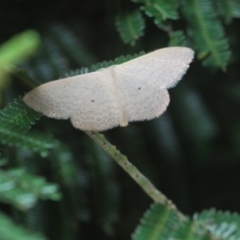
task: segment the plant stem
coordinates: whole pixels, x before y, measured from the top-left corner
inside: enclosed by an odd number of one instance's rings
[[[175,205],[162,193],[143,175],[133,164],[129,162],[126,156],[120,153],[120,151],[116,149],[116,147],[109,143],[106,139],[103,134],[97,133],[98,132],[87,131],[86,134],[90,137],[106,151],[123,169],[132,177],[135,181],[148,195],[151,198],[157,203],[164,205],[166,205],[171,209],[176,209]]]

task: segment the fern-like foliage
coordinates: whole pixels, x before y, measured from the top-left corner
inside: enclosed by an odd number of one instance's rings
[[[90,66],[90,72],[99,70],[100,69],[108,67],[114,65],[120,64],[128,61],[138,57],[144,55],[144,51],[142,51],[138,54],[137,54],[122,56],[118,57],[113,60],[109,61],[105,61],[94,65]]]
[[[20,168],[16,169],[12,169],[8,171],[0,170],[0,201],[10,204],[21,210],[25,210],[33,207],[38,199],[44,199],[59,200],[60,196],[57,185],[52,183],[47,183],[45,179],[41,177],[27,173],[24,169]]]
[[[228,212],[217,211],[214,209],[210,209],[212,210],[206,210],[202,212],[199,214],[195,214],[193,218],[193,220],[205,226],[211,234],[213,238],[212,239],[233,240],[235,240],[240,239],[240,215],[236,213],[231,214],[231,213],[227,211]]]
[[[170,35],[170,40],[168,45],[171,46],[187,46],[188,44],[187,45],[187,40],[185,35],[183,31],[179,30],[179,31],[172,32]]]
[[[162,21],[169,19],[175,20],[179,17],[177,9],[178,7],[179,1],[175,0],[168,0],[170,1],[164,0],[131,0],[134,2],[140,3],[142,4],[141,9],[142,10],[150,17],[153,17],[154,19],[155,24],[159,25],[160,23],[161,25]]]
[[[145,24],[144,19],[140,11],[138,10],[135,11],[130,13],[117,16],[116,19],[115,23],[118,31],[123,42],[132,46],[136,44],[136,42],[143,34],[143,32],[145,28]]]
[[[157,204],[153,204],[149,210],[145,213],[140,223],[132,237],[133,240],[153,240],[182,239],[206,240],[210,240],[208,232],[204,227],[199,224],[192,224],[190,219],[181,217],[178,211],[174,210],[162,205]]]
[[[46,240],[48,239],[41,234],[32,232],[18,225],[12,221],[9,217],[4,214],[0,213],[0,239],[3,240]]]
[[[58,146],[58,142],[51,137],[37,132],[30,132],[26,131],[33,125],[37,122],[35,121],[40,119],[41,114],[36,112],[30,108],[23,102],[21,97],[12,101],[7,107],[0,111],[0,141],[2,144],[6,144],[10,146],[19,146],[27,148],[33,150],[34,152],[38,152],[43,156],[49,155],[48,154],[49,149],[54,148]]]
[[[147,200],[144,195],[125,173],[120,171],[115,174],[114,167],[107,156],[80,131],[76,131],[66,124],[46,119],[44,128],[58,136],[60,143],[39,133],[27,130],[40,118],[39,114],[26,107],[20,98],[2,110],[0,120],[0,166],[4,166],[5,171],[0,171],[0,193],[3,211],[11,209],[12,218],[33,229],[44,232],[52,240],[81,239],[109,239],[109,234],[115,230],[119,239],[129,239],[129,231]],[[216,205],[223,206],[214,182],[218,182],[221,187],[222,194],[229,196],[224,200],[224,206],[238,209],[230,197],[237,198],[233,191],[237,191],[236,178],[232,182],[228,182],[230,174],[224,170],[232,168],[237,173],[236,167],[240,154],[239,101],[235,101],[233,91],[226,95],[224,89],[233,81],[222,81],[226,76],[230,79],[238,76],[238,68],[233,65],[225,75],[212,75],[202,67],[193,62],[185,78],[193,76],[189,81],[183,80],[177,89],[171,90],[171,103],[167,112],[159,118],[149,122],[133,123],[128,128],[117,128],[106,132],[107,137],[128,156],[129,160],[135,164],[155,183],[161,183],[161,189],[171,194],[181,209],[188,211],[200,208],[216,200]],[[198,53],[198,57],[210,67],[226,68],[229,62],[229,49],[227,37],[237,42],[239,37],[235,24],[229,25],[233,19],[240,16],[239,0],[132,0],[137,4],[130,3],[143,11],[132,12],[128,18],[124,17],[118,20],[120,33],[129,44],[137,42],[140,48],[147,49],[164,47],[169,39],[168,45],[173,46],[179,45],[190,46]],[[127,56],[90,66],[99,59],[112,58],[111,49],[125,52],[129,51],[129,46],[112,40],[116,34],[108,20],[116,18],[114,13],[123,11],[118,8],[122,1],[107,0],[103,2],[97,1],[74,8],[61,6],[45,13],[48,20],[53,19],[55,23],[38,21],[42,43],[41,50],[29,62],[21,63],[28,73],[40,82],[44,82],[64,76],[70,69],[81,68],[66,75],[72,76],[94,71],[130,60],[135,56]],[[191,218],[185,217],[167,201],[168,207],[156,204],[146,213],[133,236],[134,240],[226,240],[239,240],[239,216],[213,210],[204,212]],[[61,186],[63,197],[59,202],[39,201],[35,205],[36,199],[50,199],[47,187],[42,194],[42,186],[49,183],[29,175],[27,171],[19,173],[9,171],[13,165],[18,165],[54,180]],[[15,226],[4,224],[0,216],[0,238],[15,240],[21,237],[21,232],[13,236]],[[11,86],[3,91],[1,107],[10,97],[12,92],[19,92],[19,87],[12,82]],[[32,87],[38,85],[22,71],[17,75]],[[57,23],[53,16],[60,16],[62,9],[68,18],[66,23]],[[101,146],[110,149],[119,158],[120,154],[105,142]],[[1,10],[18,19],[11,6],[9,11]],[[228,23],[227,30],[230,35],[225,36],[223,23]],[[98,22],[92,21],[96,15],[104,16]],[[222,184],[218,181],[222,176],[222,170],[226,175]],[[49,155],[43,158],[32,152],[32,150],[39,152],[44,156]],[[131,9],[129,0],[124,3],[127,9]],[[121,206],[120,224],[115,224],[118,219]],[[127,158],[123,157],[124,164],[128,167]],[[139,179],[139,175],[135,174],[133,179]],[[121,197],[117,192],[120,185]],[[7,29],[13,30],[10,23]],[[25,235],[22,239],[31,240]],[[145,14],[152,17],[146,19]],[[131,24],[125,21],[131,19]],[[239,86],[235,85],[235,92]],[[19,44],[14,47],[18,50]],[[31,239],[38,240],[37,236]],[[146,30],[142,27],[146,24]]]
[[[235,240],[240,239],[240,215],[236,213],[232,214],[228,212],[217,211],[213,209],[209,210],[206,210],[199,214],[194,215],[192,220],[188,218],[182,218],[177,211],[173,210],[161,205],[153,204],[149,210],[145,214],[140,223],[132,237],[135,240],[151,240],[180,239],[209,240],[213,239],[230,240]]]
[[[143,51],[139,52],[141,53],[131,55],[129,54],[125,56],[121,56],[114,59],[115,60],[105,61],[95,64],[91,65],[88,69],[88,67],[83,67],[80,69],[72,70],[68,73],[65,75],[70,76],[74,76],[88,73],[100,70],[101,69],[126,62],[143,55],[146,53]]]
[[[35,152],[39,152],[42,156],[47,156],[49,151],[49,149],[58,147],[58,141],[55,140],[51,137],[37,132],[33,132],[29,133],[25,128],[16,124],[4,120],[0,120],[0,141],[2,144],[6,144],[10,146],[16,146],[30,149]]]
[[[214,67],[225,69],[230,57],[229,44],[227,38],[220,20],[217,15],[212,2],[208,0],[185,0],[183,9],[185,17],[188,19],[189,25],[189,34],[193,39],[198,50],[198,58],[200,59],[205,58],[203,64]]]
[[[224,19],[225,23],[229,24],[233,19],[234,17],[236,18],[240,18],[240,1],[238,0],[218,0],[217,2],[216,0],[218,10],[222,18]]]
[[[90,67],[90,72],[99,70],[100,69],[123,63],[131,60],[140,56],[144,55],[146,53],[143,51],[139,52],[141,53],[131,55],[129,54],[125,56],[122,56],[118,57],[113,60],[108,61],[104,61],[93,65],[91,66]]]
[[[24,128],[29,129],[36,123],[36,120],[39,120],[41,116],[41,114],[36,112],[29,107],[27,107],[25,103],[22,101],[22,97],[20,97],[15,99],[9,104],[9,105],[2,110],[0,112],[0,121],[4,121],[16,124]]]
[[[171,210],[167,207],[165,207],[162,205],[155,204],[151,206],[151,207],[144,215],[139,226],[138,227],[132,237],[133,240],[159,239],[160,239],[164,238],[162,237],[165,236],[171,237],[170,233],[173,232],[173,229],[178,229],[179,227],[179,218],[177,214],[177,212]]]

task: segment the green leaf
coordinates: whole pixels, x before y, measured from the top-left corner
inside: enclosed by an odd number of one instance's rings
[[[168,45],[171,46],[186,46],[187,44],[187,42],[185,34],[184,35],[183,31],[179,31],[181,30],[173,32],[170,35],[170,41]]]
[[[212,2],[208,0],[185,0],[183,10],[186,17],[189,23],[189,27],[188,32],[195,42],[198,50],[198,58],[201,59],[205,58],[203,64],[208,66],[221,68],[224,70],[228,63],[230,56],[229,44],[221,22],[217,15],[216,11],[213,6]]]
[[[0,141],[2,144],[6,144],[10,146],[16,146],[30,149],[35,152],[39,152],[42,156],[47,156],[48,154],[49,149],[55,148],[58,146],[58,142],[50,137],[37,132],[33,132],[29,133],[26,128],[18,125],[14,123],[8,122],[4,120],[0,120]]]
[[[132,237],[133,240],[159,240],[178,239],[185,240],[183,239],[196,240],[209,240],[211,239],[209,235],[207,230],[200,224],[195,223],[190,221],[190,219],[182,217],[177,210],[170,209],[166,206],[161,205],[157,204],[153,204],[149,210],[145,213],[143,218],[142,218],[140,223]]]
[[[231,213],[227,211],[228,212],[217,211],[214,209],[210,209],[212,210],[205,210],[199,214],[195,214],[193,219],[198,222],[205,226],[214,238],[214,239],[229,240],[236,240],[240,239],[240,215],[236,213]]]
[[[6,121],[12,123],[14,123],[22,127],[28,129],[32,127],[30,126],[36,124],[36,120],[39,120],[41,115],[41,114],[36,112],[25,104],[22,100],[22,97],[18,97],[20,98],[15,99],[10,103],[9,103],[7,107],[0,111],[0,122],[1,120]]]
[[[132,237],[133,240],[147,240],[164,239],[163,236],[168,236],[168,237],[172,236],[173,231],[179,228],[179,218],[177,212],[170,209],[166,206],[161,205],[157,204],[153,204],[149,210],[145,213],[143,218],[141,219],[141,223],[140,223]]]
[[[134,2],[140,3],[142,4],[141,9],[142,10],[150,17],[152,17],[154,18],[154,22],[158,25],[159,24],[163,21],[169,19],[175,20],[179,18],[179,16],[177,10],[179,2],[176,0],[131,0]]]
[[[145,23],[141,13],[139,10],[136,10],[136,11],[126,14],[121,15],[116,17],[116,19],[115,23],[118,31],[123,42],[127,44],[129,43],[132,46],[136,44],[136,40],[137,40],[143,35],[145,27]]]

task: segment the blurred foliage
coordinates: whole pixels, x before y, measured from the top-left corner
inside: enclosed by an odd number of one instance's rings
[[[1,239],[5,240],[9,239],[22,240],[33,240],[31,239],[38,240],[46,240],[46,238],[40,234],[35,233],[30,231],[28,231],[22,227],[20,227],[12,222],[10,218],[5,215],[1,213],[0,214],[0,231]]]
[[[240,138],[240,84],[239,57],[238,44],[240,35],[239,28],[240,0],[170,0],[147,0],[89,1],[65,0],[57,2],[20,0],[22,1],[0,1],[0,62],[11,64],[19,63],[17,67],[11,67],[12,78],[6,77],[4,70],[0,67],[0,210],[0,239],[54,239],[62,240],[77,239],[128,239],[131,234],[133,239],[239,239],[240,219],[237,213],[232,214],[226,210],[240,212],[239,200]],[[129,177],[110,158],[106,153],[82,132],[73,128],[68,121],[59,121],[43,117],[26,106],[20,97],[27,91],[41,83],[71,75],[82,74],[127,61],[142,54],[168,45],[173,46],[187,46],[196,50],[196,57],[184,78],[175,89],[170,90],[171,102],[167,112],[157,119],[148,122],[134,123],[126,128],[116,128],[106,132],[106,137],[138,167],[184,213],[194,217],[185,217],[178,210],[161,205],[153,204],[140,221],[142,214],[150,204],[150,200]],[[211,207],[225,211],[202,210]],[[28,37],[23,41],[19,41],[19,36]],[[32,232],[41,232],[44,236]],[[36,51],[33,57],[28,56]]]
[[[27,30],[23,32],[14,36],[6,42],[5,42],[1,45],[0,46],[0,90],[7,84],[9,76],[9,72],[14,68],[13,65],[26,59],[30,57],[36,51],[40,44],[40,38],[37,32],[33,30]]]
[[[41,177],[38,177],[34,175],[29,174],[23,169],[13,169],[6,171],[1,170],[0,173],[1,178],[0,179],[0,187],[1,195],[0,197],[2,202],[10,203],[12,205],[21,210],[25,210],[35,205],[38,198],[42,199],[46,199],[59,200],[60,196],[57,190],[58,190],[56,184],[47,184],[45,180]]]
[[[155,204],[144,214],[140,224],[133,235],[133,240],[154,239],[183,239],[206,240],[216,239],[227,240],[239,239],[240,233],[240,214],[232,214],[228,212],[217,211],[214,209],[204,211],[199,214],[194,215],[193,219],[187,218],[183,219],[179,216],[178,212],[161,205]]]
[[[137,40],[144,34],[143,32],[145,28],[145,23],[141,13],[139,10],[134,11],[136,12],[132,12],[128,14],[124,15],[117,16],[116,21],[116,25],[117,29],[119,32],[120,36],[124,43],[130,43],[131,46],[135,45],[136,41]]]
[[[28,30],[24,32],[16,35],[6,42],[0,46],[0,60],[1,68],[5,67],[5,65],[12,64],[22,60],[30,55],[34,52],[35,52],[37,47],[39,46],[40,42],[39,36],[37,32],[33,30]]]

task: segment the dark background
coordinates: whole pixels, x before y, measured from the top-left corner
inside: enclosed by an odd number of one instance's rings
[[[225,30],[230,39],[230,46],[233,53],[227,71],[203,67],[197,58],[192,64],[187,74],[177,87],[170,90],[171,102],[167,112],[159,118],[149,122],[133,123],[126,128],[116,128],[105,133],[108,139],[138,167],[168,198],[172,200],[183,213],[190,215],[195,212],[214,207],[220,210],[240,211],[240,105],[239,82],[240,76],[239,65],[239,19],[226,26]],[[131,47],[122,43],[115,26],[115,18],[118,13],[135,9],[138,5],[129,1],[96,0],[80,1],[75,0],[47,1],[25,1],[0,0],[0,43],[4,42],[14,35],[30,28],[38,31],[42,38],[43,52],[39,53],[23,65],[33,77],[42,82],[56,79],[71,70],[106,60],[110,60],[121,55],[136,53],[142,50],[148,51],[167,46],[169,39],[167,34],[158,28],[149,17],[145,16],[146,26],[145,34],[135,46]],[[90,217],[84,222],[82,218],[72,219],[74,226],[70,224],[73,237],[68,239],[97,239],[129,239],[129,235],[133,232],[145,210],[149,207],[151,201],[133,181],[114,163],[108,163],[111,169],[108,173],[109,181],[114,180],[113,192],[103,193],[106,182],[97,182],[96,172],[101,175],[95,168],[98,164],[89,164],[87,159],[93,144],[83,132],[72,128],[69,122],[43,118],[34,128],[44,132],[50,132],[68,146],[73,155],[74,160],[80,171],[80,178],[84,178],[85,199]],[[71,209],[68,215],[75,211],[71,201],[67,200],[69,192],[65,189],[65,203],[56,207],[57,203],[47,202],[43,207],[43,213],[46,223],[42,227],[50,239],[59,239],[58,232],[61,227],[61,208]],[[101,225],[104,218],[100,210],[110,202],[115,196],[117,199],[114,206],[116,219],[108,224],[113,224],[113,236]],[[79,44],[78,61],[67,54],[67,51],[61,49],[60,39],[65,30],[72,34],[73,44]],[[3,94],[3,104],[29,90],[29,87],[15,79]],[[49,159],[39,160],[35,167],[42,174],[51,179],[54,170],[49,167]],[[187,24],[183,21],[179,21],[175,27],[184,28]],[[94,156],[101,162],[101,157]],[[35,165],[33,158],[30,165]],[[55,32],[57,28],[60,35]]]

